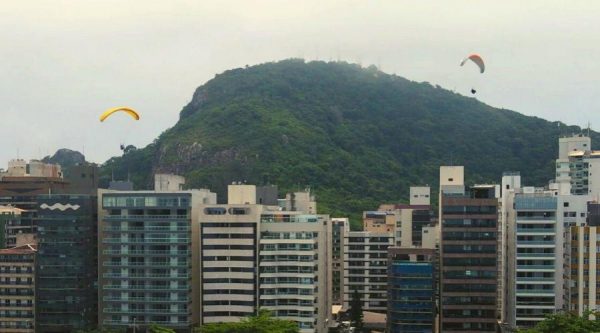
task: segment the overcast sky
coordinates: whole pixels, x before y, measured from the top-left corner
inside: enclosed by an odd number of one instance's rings
[[[397,74],[416,81],[427,81],[467,95],[471,87],[477,87],[477,98],[493,106],[507,108],[526,114],[583,126],[589,121],[595,130],[600,127],[600,1],[403,1],[399,0],[381,1],[298,1],[212,1],[32,0],[3,0],[0,9],[0,103],[2,134],[0,169],[13,157],[40,158],[62,147],[84,151],[88,159],[100,163],[120,153],[119,144],[124,143],[143,147],[176,122],[180,111],[197,87],[226,69],[295,57],[311,60],[342,60],[380,67],[385,72]],[[141,112],[142,118],[138,123],[121,114],[100,124],[97,117],[105,108],[128,104]],[[479,76],[473,67],[458,67],[460,60],[472,51],[481,54],[487,62],[487,72]]]

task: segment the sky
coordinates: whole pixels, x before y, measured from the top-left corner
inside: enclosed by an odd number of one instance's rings
[[[600,1],[485,1],[371,0],[357,1],[295,0],[209,1],[97,0],[3,0],[0,12],[0,119],[1,128],[0,169],[12,158],[40,158],[62,147],[82,151],[90,161],[100,163],[120,154],[120,143],[143,147],[176,122],[180,111],[190,100],[195,89],[218,74],[228,69],[291,58],[332,61],[342,60],[367,66],[375,65],[385,72],[393,73],[415,81],[426,81],[469,96],[470,88],[477,88],[476,98],[487,104],[554,121],[600,129],[600,19]],[[134,107],[142,116],[137,122],[120,113],[101,124],[97,117],[107,108],[123,105]],[[471,63],[460,68],[459,62],[469,53],[480,53],[486,62],[486,72],[480,75]]]

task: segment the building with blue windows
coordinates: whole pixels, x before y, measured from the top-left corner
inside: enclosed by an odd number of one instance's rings
[[[435,332],[436,314],[435,255],[435,249],[415,248],[406,248],[390,247],[388,251],[388,304],[387,331],[391,333],[428,333]]]

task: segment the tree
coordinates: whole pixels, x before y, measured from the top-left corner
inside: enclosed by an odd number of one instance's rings
[[[355,289],[352,296],[349,313],[351,325],[355,328],[356,332],[362,332],[364,324],[363,319],[362,300],[361,302],[360,296],[357,290]]]
[[[299,333],[299,329],[296,323],[286,320],[282,320],[271,317],[271,313],[267,310],[259,310],[258,314],[245,319],[239,322],[223,323],[213,323],[204,325],[196,329],[196,333]]]
[[[552,314],[547,316],[546,319],[540,322],[533,329],[519,330],[516,332],[520,333],[555,333],[559,332],[564,333],[585,333],[600,332],[600,312],[596,312],[586,311],[581,317],[576,314],[578,313],[570,312],[564,312]]]

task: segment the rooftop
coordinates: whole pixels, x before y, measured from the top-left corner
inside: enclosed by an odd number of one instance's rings
[[[33,244],[26,244],[26,245],[10,248],[4,249],[0,249],[0,255],[15,254],[15,255],[22,254],[32,254],[36,252],[37,252],[37,246]]]

